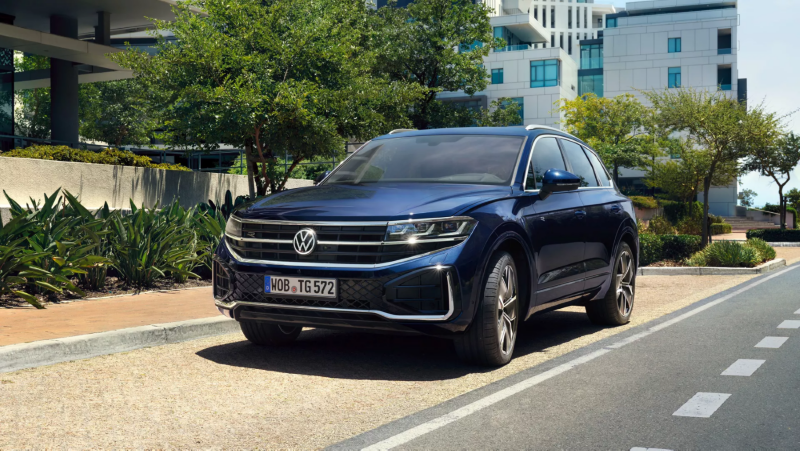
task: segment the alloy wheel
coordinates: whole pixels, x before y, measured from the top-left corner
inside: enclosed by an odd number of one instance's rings
[[[633,283],[634,277],[634,265],[632,255],[625,249],[621,255],[617,265],[616,275],[617,283],[617,306],[620,313],[623,317],[627,317],[632,310],[634,294],[634,287]]]
[[[513,268],[509,263],[503,270],[498,289],[497,322],[499,340],[498,341],[501,353],[505,355],[510,353],[513,349],[517,330],[517,282],[515,273]]]

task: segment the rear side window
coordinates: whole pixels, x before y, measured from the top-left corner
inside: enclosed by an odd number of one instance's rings
[[[582,187],[597,187],[598,183],[592,165],[583,150],[582,146],[570,141],[565,140],[561,140],[562,145],[567,158],[572,167],[572,172],[580,178]]]
[[[611,186],[611,180],[605,168],[597,156],[591,151],[587,149],[584,149],[589,158],[590,161],[595,170],[595,173],[601,186],[607,187]]]
[[[541,189],[543,177],[547,170],[552,169],[566,170],[566,166],[557,142],[555,138],[541,138],[536,142],[531,159],[526,184],[526,189]]]

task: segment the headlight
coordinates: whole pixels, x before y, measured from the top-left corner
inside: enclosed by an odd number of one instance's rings
[[[231,215],[227,221],[225,229],[225,234],[234,237],[242,237],[242,224],[240,220]]]
[[[411,243],[419,241],[450,238],[455,240],[456,239],[468,237],[478,222],[472,218],[464,217],[454,217],[450,218],[432,220],[406,221],[389,223],[384,241],[405,241]]]

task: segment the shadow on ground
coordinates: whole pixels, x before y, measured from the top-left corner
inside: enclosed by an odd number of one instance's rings
[[[315,329],[304,331],[296,342],[286,347],[262,347],[243,341],[210,347],[197,352],[198,356],[219,364],[271,371],[318,376],[331,378],[404,381],[425,381],[457,378],[469,373],[487,372],[493,369],[463,364],[457,357],[451,341],[427,336],[396,336],[344,331],[334,331]],[[516,357],[542,352],[546,349],[598,331],[602,328],[591,324],[583,312],[555,311],[534,317],[521,325],[515,352]]]

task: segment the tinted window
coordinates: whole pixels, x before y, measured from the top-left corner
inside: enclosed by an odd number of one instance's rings
[[[592,152],[586,149],[584,149],[589,158],[590,161],[595,170],[595,173],[599,180],[601,186],[611,186],[610,178],[605,168],[597,156]]]
[[[566,170],[566,166],[555,138],[542,138],[537,141],[533,152],[527,178],[526,189],[541,189],[543,177],[547,170],[554,169]]]
[[[426,135],[428,136],[402,137],[376,140],[367,145],[346,161],[326,180],[323,184],[357,184],[387,182],[463,183],[470,184],[509,185],[517,166],[518,156],[525,138],[518,136],[469,135]]]
[[[581,179],[581,186],[586,187],[594,187],[598,186],[597,180],[596,180],[593,168],[581,146],[570,141],[561,140],[566,156],[572,167],[572,172]]]

